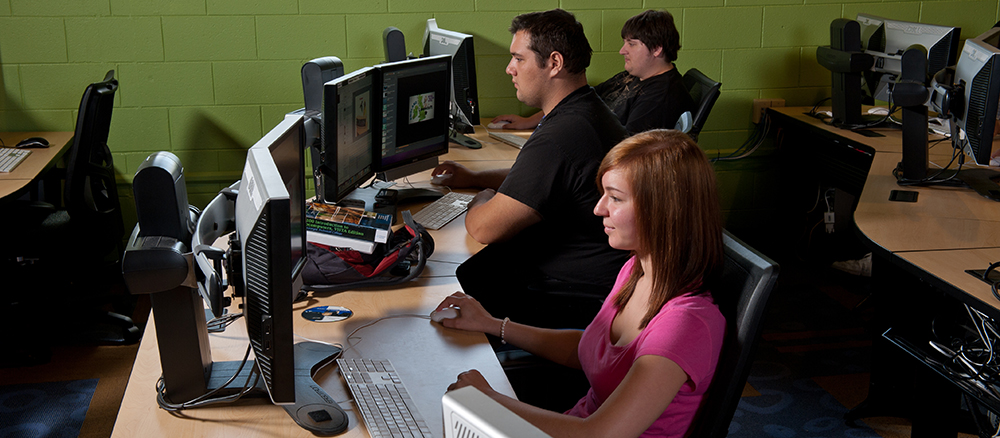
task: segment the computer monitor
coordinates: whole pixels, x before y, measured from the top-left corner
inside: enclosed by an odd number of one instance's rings
[[[487,438],[544,438],[549,436],[535,426],[484,394],[474,387],[469,386],[447,392],[442,398],[442,410],[445,429],[445,438],[464,438],[468,437]]]
[[[1000,31],[995,28],[978,37],[967,40],[957,65],[939,71],[926,87],[918,81],[924,60],[913,56],[914,49],[908,49],[904,55],[902,78],[909,79],[898,84],[893,94],[900,95],[901,89],[907,91],[901,94],[911,101],[903,109],[903,157],[897,172],[897,181],[903,185],[963,185],[992,200],[1000,201],[1000,187],[996,182],[1000,177],[1000,172],[983,168],[962,169],[966,153],[980,164],[988,164],[992,150],[992,142],[1000,99],[1000,72],[996,69],[999,56]],[[953,161],[958,161],[957,169],[927,169],[927,107],[931,107],[943,117],[953,119],[951,140],[955,150]]]
[[[381,104],[376,115],[380,137],[376,137],[376,158],[375,168],[379,179],[386,181],[396,180],[437,166],[439,156],[448,152],[449,142],[449,111],[451,58],[448,54],[375,65],[378,81],[376,92],[381,92]],[[397,202],[412,196],[431,196],[434,192],[407,189],[397,191],[395,198]]]
[[[280,404],[298,425],[319,435],[332,435],[346,430],[349,421],[341,408],[311,379],[315,372],[338,356],[340,348],[313,342],[293,342],[291,305],[300,287],[299,273],[305,261],[304,200],[305,189],[304,150],[312,118],[290,114],[249,150],[241,181],[231,186],[211,203],[198,219],[194,234],[202,242],[212,242],[235,228],[226,259],[229,282],[243,299],[243,306],[248,338],[255,360],[213,362],[206,325],[205,306],[195,282],[218,281],[216,277],[196,272],[204,265],[192,261],[191,243],[175,236],[145,235],[140,230],[151,221],[143,216],[132,235],[123,263],[123,273],[131,294],[150,294],[163,375],[157,385],[157,400],[162,408],[173,411],[236,401],[243,396],[266,395],[275,404]],[[186,200],[186,192],[168,189],[175,178],[180,178],[180,165],[163,166],[174,178],[141,179],[161,187],[139,192],[143,203],[158,201],[172,203]],[[212,253],[204,248],[196,248],[198,255]]]
[[[291,304],[301,285],[299,274],[304,263],[305,234],[304,211],[303,137],[296,127],[301,125],[301,117],[297,123],[290,117],[273,129],[249,150],[236,201],[236,232],[243,254],[242,276],[244,283],[246,299],[244,311],[248,335],[267,390],[272,402],[278,404],[295,402],[292,315]]]
[[[235,204],[235,230],[241,252],[241,267],[244,292],[244,317],[256,365],[271,401],[275,404],[286,405],[285,409],[300,426],[317,432],[338,433],[347,427],[346,414],[311,379],[311,371],[331,362],[340,352],[339,348],[316,343],[294,343],[292,324],[292,302],[298,295],[302,282],[300,274],[306,260],[304,151],[306,146],[306,118],[291,114],[249,149]]]
[[[967,135],[963,150],[979,164],[985,165],[989,164],[1000,99],[1000,27],[995,27],[977,37],[966,40],[959,60],[956,66],[954,83],[960,87],[964,100],[964,110],[957,111],[954,116],[955,122]]]
[[[481,146],[476,140],[467,137],[461,134],[474,132],[474,126],[480,124],[480,112],[478,99],[473,36],[466,34],[439,28],[435,18],[427,19],[426,29],[423,40],[423,52],[425,56],[448,55],[452,57],[451,109],[454,132],[451,140],[470,147]]]
[[[313,163],[317,197],[320,202],[338,203],[374,176],[374,141],[381,131],[376,123],[376,107],[374,89],[377,71],[368,66],[325,83],[323,87],[323,103],[320,153],[315,155]]]
[[[913,45],[920,45],[926,49],[928,77],[945,68],[955,64],[960,40],[961,28],[957,27],[902,21],[867,14],[859,13],[856,18],[861,28],[861,37],[863,49],[875,57],[875,62],[870,73],[865,74],[868,91],[874,99],[888,102],[891,98],[891,87],[902,72],[902,54]]]

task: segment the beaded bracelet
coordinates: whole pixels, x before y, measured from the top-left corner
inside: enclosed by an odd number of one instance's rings
[[[507,343],[504,338],[505,328],[506,324],[510,321],[509,317],[505,317],[501,324],[501,328],[500,333],[501,343],[505,345]]]

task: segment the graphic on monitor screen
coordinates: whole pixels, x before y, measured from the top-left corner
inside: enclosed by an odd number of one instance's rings
[[[434,119],[434,92],[411,96],[409,99],[409,124],[413,124],[423,122]]]

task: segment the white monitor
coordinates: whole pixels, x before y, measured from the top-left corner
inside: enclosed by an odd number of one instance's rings
[[[544,438],[549,436],[536,427],[472,386],[466,387],[447,392],[442,398],[445,438]]]

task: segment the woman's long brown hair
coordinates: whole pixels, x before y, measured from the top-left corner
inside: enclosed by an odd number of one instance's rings
[[[602,161],[597,178],[598,185],[603,195],[602,177],[610,170],[615,169],[624,173],[632,191],[640,247],[634,252],[648,257],[652,263],[652,291],[649,308],[639,327],[643,329],[670,299],[686,293],[698,292],[707,280],[713,277],[721,264],[723,252],[721,215],[714,171],[704,153],[690,137],[677,130],[652,130],[629,137],[613,148]],[[614,304],[620,312],[632,296],[639,278],[646,274],[637,262],[630,277],[622,289],[614,298]]]

